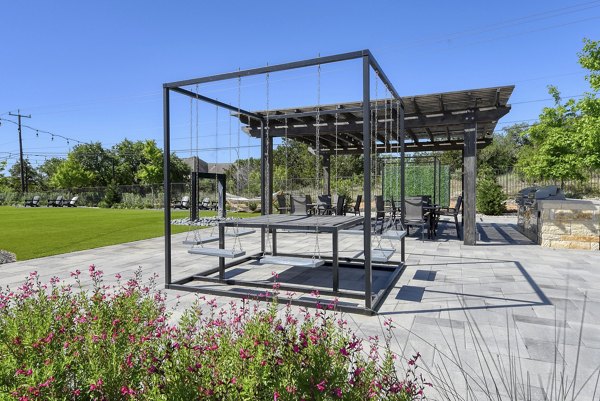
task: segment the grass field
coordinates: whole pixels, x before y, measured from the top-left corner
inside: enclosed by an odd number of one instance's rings
[[[162,211],[150,210],[102,209],[92,208],[18,208],[8,206],[0,208],[0,248],[15,253],[18,261],[88,249],[162,236],[164,232]],[[188,228],[184,226],[172,226],[172,233],[185,232]],[[172,218],[188,217],[188,212],[178,211],[172,214]],[[241,213],[240,216],[248,217],[256,214]],[[236,213],[231,213],[227,216],[236,217]]]

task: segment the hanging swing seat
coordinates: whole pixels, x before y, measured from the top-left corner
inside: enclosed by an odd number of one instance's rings
[[[197,239],[187,239],[182,242],[185,245],[198,245],[211,242],[218,241],[219,237],[217,236],[208,236],[210,237],[206,237]]]
[[[304,267],[315,268],[323,265],[325,261],[320,259],[304,257],[275,256],[270,255],[268,256],[263,256],[260,260],[259,264],[266,264],[283,265],[300,267]]]
[[[407,234],[406,230],[389,230],[385,232],[380,236],[384,239],[396,240],[400,240],[406,236]]]
[[[392,256],[395,252],[395,249],[377,248],[375,248],[371,250],[371,260],[374,262],[385,262],[389,261]]]
[[[241,230],[236,230],[232,232],[227,232],[226,231],[225,236],[230,237],[238,237],[255,233],[257,231],[253,229],[239,229]]]
[[[230,249],[208,248],[193,248],[188,250],[188,253],[195,254],[210,256],[214,256],[228,258],[236,258],[241,256],[245,256],[246,252],[242,250]]]
[[[395,253],[395,249],[389,248],[372,248],[371,251],[371,262],[388,262],[391,258],[394,253]],[[364,251],[359,251],[353,258],[364,258]]]
[[[341,234],[354,235],[358,235],[362,236],[364,235],[364,231],[363,230],[353,229],[348,229],[346,230],[341,230],[340,232]]]

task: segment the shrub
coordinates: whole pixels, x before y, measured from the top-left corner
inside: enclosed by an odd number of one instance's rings
[[[34,272],[17,291],[0,290],[0,393],[19,400],[188,400],[195,399],[218,400],[295,400],[299,399],[324,400],[344,399],[349,400],[379,399],[402,400],[421,399],[425,383],[416,372],[417,355],[410,360],[406,376],[399,380],[391,352],[380,353],[377,341],[365,344],[347,328],[347,324],[339,314],[322,310],[304,310],[298,318],[289,305],[279,314],[276,302],[262,309],[257,302],[233,302],[219,309],[215,300],[199,299],[197,305],[185,311],[178,326],[170,324],[163,293],[151,291],[155,284],[142,285],[139,270],[134,278],[111,287],[102,283],[102,273],[92,265],[89,269],[93,284],[89,293],[82,290],[79,271],[72,273],[78,284],[77,292],[53,277],[47,287]],[[204,313],[199,305],[208,305],[208,312]]]
[[[121,193],[117,184],[113,179],[106,188],[105,194],[103,200],[99,204],[100,208],[101,207],[109,208],[116,204],[120,203],[122,199]]]
[[[255,212],[257,210],[258,206],[259,205],[255,202],[249,202],[248,207],[251,212]]]
[[[502,188],[494,179],[487,177],[479,178],[477,185],[476,202],[477,211],[487,215],[499,215],[505,212],[505,206],[504,202],[507,196],[503,193]]]

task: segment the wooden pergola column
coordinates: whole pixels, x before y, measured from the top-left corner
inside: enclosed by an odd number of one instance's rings
[[[477,122],[474,108],[469,113],[467,120],[472,122],[465,131],[464,136],[463,164],[464,168],[463,181],[464,179],[463,190],[464,211],[463,218],[463,233],[464,245],[476,245],[477,234],[476,225],[476,188],[477,166]]]

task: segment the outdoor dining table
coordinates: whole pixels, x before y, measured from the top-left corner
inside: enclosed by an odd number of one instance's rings
[[[429,212],[429,231],[433,237],[436,237],[437,235],[436,231],[437,227],[437,221],[439,217],[439,212],[441,208],[440,205],[434,204],[433,205],[429,205],[423,206],[423,208],[428,214]]]
[[[352,228],[363,223],[363,216],[301,215],[271,214],[251,218],[241,219],[237,221],[227,221],[219,223],[219,248],[224,249],[225,233],[225,227],[239,227],[258,228],[266,230],[271,233],[272,243],[271,255],[277,256],[277,234],[278,230],[288,230],[305,232],[328,233],[332,233],[332,259],[333,283],[332,287],[334,292],[339,291],[339,234],[341,230]],[[220,257],[220,268],[224,269],[224,260]],[[263,243],[263,253],[265,252]]]

